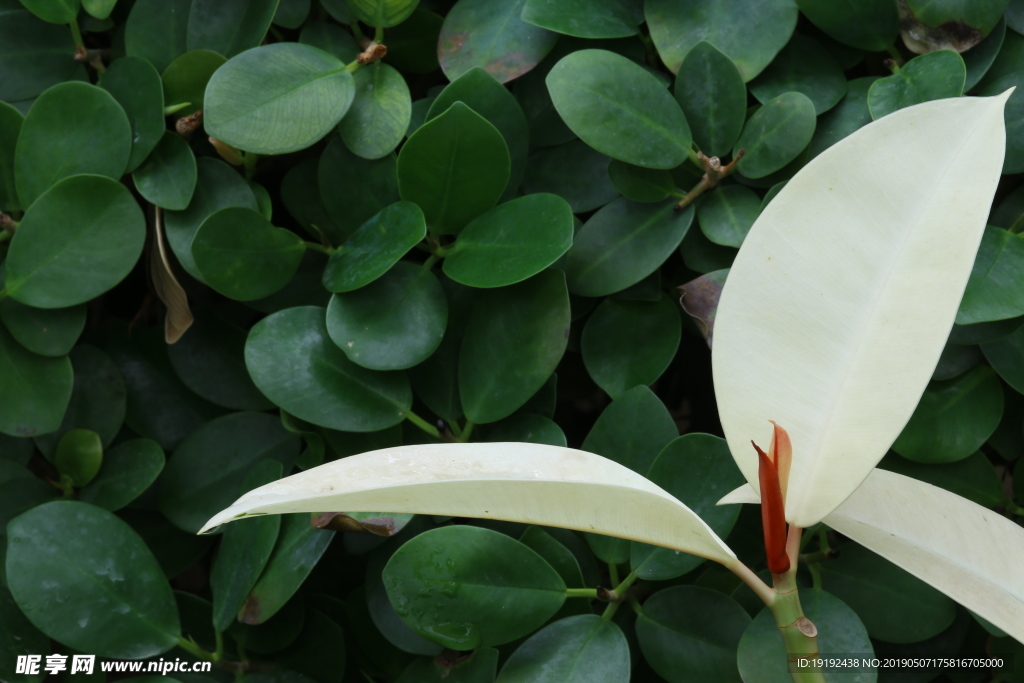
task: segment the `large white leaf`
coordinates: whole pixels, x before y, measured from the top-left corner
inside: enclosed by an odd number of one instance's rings
[[[866,126],[819,155],[794,176],[760,216],[746,238],[731,269],[717,309],[713,355],[714,382],[721,420],[731,451],[748,481],[757,489],[757,457],[749,442],[769,443],[773,419],[789,432],[793,446],[793,461],[786,502],[787,520],[804,528],[820,521],[857,488],[891,445],[909,419],[933,371],[950,330],[976,255],[1002,165],[1005,137],[1002,111],[1009,92],[997,97],[938,100],[903,109]]]
[[[829,526],[891,561],[977,613],[1024,643],[1024,528],[997,513],[941,488],[885,470],[874,469],[859,488],[823,521]],[[748,484],[723,497],[719,504],[759,502],[759,497]]]
[[[212,518],[200,533],[218,525],[255,514],[336,511],[386,511],[498,519],[594,532],[661,546],[705,557],[729,565],[737,562],[734,553],[694,512],[662,489],[631,470],[598,455],[561,447],[521,443],[477,443],[403,446],[352,456],[313,468],[248,492],[231,506]]]

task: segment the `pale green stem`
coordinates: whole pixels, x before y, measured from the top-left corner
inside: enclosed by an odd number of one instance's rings
[[[597,598],[597,589],[581,588],[566,588],[566,597],[573,597],[595,599]]]
[[[177,640],[177,645],[197,658],[208,661],[215,661],[214,655],[204,650],[192,641],[183,637],[179,636]]]
[[[429,270],[436,264],[440,257],[435,254],[433,254],[424,262],[423,267],[424,270]]]
[[[329,255],[333,254],[335,250],[329,248],[317,243],[308,241],[304,241],[303,244],[307,250],[312,250],[321,252]]]
[[[462,434],[458,436],[459,442],[464,443],[468,442],[472,434],[475,423],[467,418],[466,422],[462,430]]]
[[[437,428],[424,420],[410,410],[406,410],[405,413],[405,417],[411,422],[422,430],[436,439],[440,440],[441,436]]]
[[[383,42],[384,36],[384,26],[376,26],[375,29],[375,33],[374,37],[373,42],[380,44],[384,43]]]
[[[76,47],[83,48],[84,50],[84,41],[77,22],[77,18],[73,18],[69,24],[70,30],[71,30]]]

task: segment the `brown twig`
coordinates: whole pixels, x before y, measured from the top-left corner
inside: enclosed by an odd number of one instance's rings
[[[708,157],[701,152],[696,153],[698,158],[704,168],[705,172],[698,184],[692,189],[675,205],[674,210],[678,213],[688,206],[699,196],[706,191],[714,187],[732,172],[739,161],[745,154],[745,150],[741,149],[729,163],[724,166],[718,157]]]

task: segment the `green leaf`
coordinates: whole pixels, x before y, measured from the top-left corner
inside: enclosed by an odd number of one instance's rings
[[[503,136],[510,155],[510,174],[504,198],[514,195],[522,180],[525,172],[530,142],[528,124],[521,108],[514,96],[483,68],[473,67],[460,76],[441,91],[430,106],[424,121],[429,121],[444,113],[456,102],[462,102],[493,125]]]
[[[300,439],[283,428],[277,417],[264,413],[241,412],[227,415],[210,421],[187,437],[176,449],[162,475],[159,502],[160,511],[178,527],[194,534],[209,517],[235,499],[248,471],[261,460],[267,458],[276,460],[289,472],[299,452]]]
[[[294,600],[287,599],[273,617],[256,625],[249,625],[240,619],[230,625],[227,634],[247,651],[266,655],[276,653],[294,643],[302,632],[305,618],[305,609],[303,600],[297,596]],[[291,672],[287,677],[297,683],[311,683],[307,678]],[[274,678],[270,678],[271,683],[275,682]],[[243,612],[239,617],[245,617]],[[255,675],[249,674],[250,679]]]
[[[939,27],[948,23],[963,24],[955,29],[967,33],[977,32],[983,36],[988,34],[999,20],[1009,0],[980,0],[973,2],[964,2],[960,0],[905,0],[906,8],[911,17],[929,27]]]
[[[839,557],[821,564],[822,585],[831,594],[840,599],[857,613],[871,637],[893,643],[915,643],[937,635],[951,625],[956,613],[956,605],[951,599],[882,557],[855,543],[842,545]]]
[[[835,2],[831,0],[796,0],[799,9],[812,23],[834,39],[842,43],[870,52],[884,51],[895,43],[899,27],[896,4],[885,0],[860,0],[856,2]]]
[[[177,576],[185,569],[194,563],[210,549],[213,539],[208,537],[201,537],[181,531],[158,512],[142,510],[131,507],[120,510],[118,516],[130,525],[133,530],[141,537],[159,564],[165,576],[170,579]]]
[[[899,109],[931,100],[959,97],[963,93],[966,77],[966,68],[960,55],[951,50],[940,50],[913,58],[902,67],[898,73],[878,80],[870,88],[868,94],[868,105],[873,118],[878,119]]]
[[[839,104],[818,119],[808,152],[808,160],[812,159],[836,143],[872,121],[867,101],[867,97],[870,85],[879,79],[876,75],[851,80],[847,84],[847,92]]]
[[[763,72],[750,83],[750,91],[758,101],[764,103],[789,92],[801,92],[811,100],[815,107],[815,113],[819,115],[835,106],[845,95],[847,87],[843,69],[821,44],[809,38],[796,34]]]
[[[418,264],[401,262],[365,288],[333,296],[327,310],[327,327],[330,337],[352,362],[372,370],[401,370],[417,365],[431,355],[441,342],[447,321],[448,307],[443,289],[431,271]]]
[[[678,70],[674,88],[675,97],[685,115],[696,146],[708,156],[726,156],[739,136],[745,120],[747,96],[744,81],[732,60],[710,43],[702,40],[692,47],[686,54]]]
[[[692,433],[674,439],[660,452],[647,474],[647,478],[693,510],[720,538],[727,538],[737,521],[740,511],[736,506],[719,506],[718,502],[725,494],[743,483],[744,478],[732,461],[726,440],[708,434]],[[703,558],[633,541],[631,548],[630,565],[643,580],[667,580],[686,574],[704,562]]]
[[[568,202],[574,213],[583,213],[597,209],[607,204],[619,195],[619,191],[609,178],[610,158],[593,149],[581,140],[574,140],[562,145],[539,151],[530,156],[522,185],[527,194],[545,192],[557,195]]]
[[[336,57],[311,46],[295,43],[275,43],[248,50],[232,58],[212,76],[207,87],[203,125],[209,134],[242,150],[264,154],[278,154],[300,150],[313,144],[328,134],[347,112],[355,93],[353,77]]]
[[[77,341],[84,328],[86,320],[86,307],[81,305],[68,308],[50,309],[33,308],[9,298],[0,301],[0,319],[14,338],[29,350],[42,356],[60,357],[68,354]]]
[[[325,210],[338,228],[335,232],[328,231],[329,226],[316,224],[336,243],[340,243],[383,209],[400,200],[395,157],[390,155],[377,160],[365,160],[350,152],[340,137],[335,137],[328,145],[320,159],[314,188],[318,188]]]
[[[629,468],[638,473],[647,473],[659,452],[678,436],[678,430],[663,403],[646,386],[638,386],[626,392],[613,401],[602,413],[583,442],[582,449],[603,456]]]
[[[240,301],[250,301],[271,295],[286,285],[296,273],[305,250],[303,240],[288,229],[274,227],[262,214],[247,208],[231,207],[216,211],[202,223],[192,242],[191,248],[194,261],[205,282],[224,295]]]
[[[336,532],[312,528],[308,514],[289,515],[283,519],[276,544],[263,572],[242,606],[238,616],[240,621],[246,624],[262,624],[275,615],[295,594],[334,538]]]
[[[294,643],[284,651],[276,655],[275,660],[285,669],[309,676],[318,683],[341,683],[346,667],[346,658],[345,635],[340,626],[317,609],[307,608],[302,631]]]
[[[28,208],[45,192],[62,179],[79,174],[94,174],[119,179],[127,167],[132,146],[132,131],[124,111],[114,98],[104,90],[86,83],[69,82],[52,87],[35,100],[24,121],[15,154],[15,180],[21,205]]]
[[[30,99],[52,86],[84,73],[81,65],[69,58],[75,51],[75,43],[67,27],[49,24],[40,20],[28,11],[8,11],[3,14],[3,20],[0,24],[0,70],[5,76],[0,82],[0,100],[12,103]]]
[[[541,526],[529,526],[523,533],[519,541],[536,552],[557,571],[568,587],[585,587],[584,579],[578,561],[570,550],[556,539]],[[539,417],[539,416],[523,416],[513,417]]]
[[[493,648],[482,648],[471,653],[468,660],[450,667],[438,665],[433,659],[422,657],[417,658],[405,668],[395,683],[494,683],[497,672],[499,651]]]
[[[612,183],[624,197],[633,201],[654,203],[662,201],[677,192],[674,181],[670,173],[666,170],[650,169],[630,164],[617,160],[613,160],[608,166],[608,176]]]
[[[397,202],[384,208],[362,225],[331,255],[323,276],[324,287],[329,291],[337,293],[353,291],[366,286],[382,276],[427,235],[423,213],[418,206],[410,202]]]
[[[42,195],[27,211],[11,244],[6,263],[6,289],[12,297],[25,304],[42,308],[63,308],[86,302],[114,287],[132,270],[141,253],[145,237],[145,218],[130,192],[118,182],[100,176],[84,175],[64,179]]]
[[[1018,274],[1024,270],[1024,239],[1019,235],[1000,228],[988,227],[983,235],[974,266],[956,317],[956,324],[965,325],[1017,317],[1024,314],[1024,293],[1018,288]]]
[[[861,657],[871,658],[874,652],[872,643],[856,612],[836,597],[824,591],[804,589],[799,594],[805,616],[818,628],[818,647],[820,652],[839,653],[857,653]],[[777,625],[769,609],[763,608],[744,632],[736,655],[742,680],[755,680],[765,683],[788,683],[794,679],[788,668],[786,649]],[[875,683],[877,676],[875,669],[871,668],[837,668],[826,672],[823,679],[828,683]]]
[[[963,346],[948,341],[941,354],[932,376],[933,380],[943,380],[952,379],[962,374],[979,363],[982,357],[980,349],[975,346]]]
[[[213,597],[213,624],[216,631],[223,632],[234,620],[243,603],[259,578],[276,544],[282,518],[276,514],[239,521],[225,529],[218,553],[210,571],[210,584]],[[255,463],[242,481],[237,493],[242,494],[281,478],[282,464],[270,458]]]
[[[163,451],[156,442],[148,439],[132,439],[123,442],[103,455],[103,462],[97,476],[85,487],[78,492],[78,500],[95,505],[110,511],[115,511],[127,505],[144,493],[156,480],[164,467],[165,459]]]
[[[404,138],[410,120],[412,105],[410,93],[404,77],[394,67],[378,62],[357,70],[354,75],[355,96],[347,113],[338,126],[339,133],[350,150],[358,156],[368,159],[377,159],[391,153]]]
[[[765,103],[746,123],[741,134],[734,147],[734,156],[741,149],[745,149],[745,155],[738,163],[737,168],[746,178],[761,178],[781,169],[796,158],[807,146],[815,131],[815,110],[813,102],[803,94],[794,92],[781,95]]]
[[[761,72],[790,39],[797,22],[798,10],[792,0],[770,0],[753,5],[741,0],[699,0],[682,6],[674,0],[648,0],[644,5],[644,13],[653,40],[659,54],[666,65],[672,72],[678,72],[685,56],[694,45],[705,39],[732,59],[744,80],[748,82]]]
[[[192,0],[186,36],[186,46],[189,51],[200,49],[210,50],[230,58],[244,51],[257,46],[263,41],[279,4],[279,0]]]
[[[416,395],[437,416],[448,422],[460,420],[463,416],[457,375],[459,352],[475,298],[475,290],[458,284],[445,276],[440,280],[445,290],[449,308],[448,321],[443,339],[436,352],[421,364],[409,370],[409,376]]]
[[[376,431],[402,422],[413,401],[407,378],[400,372],[374,372],[354,364],[330,339],[325,322],[325,310],[317,307],[296,307],[266,317],[251,329],[245,348],[246,365],[257,386],[273,402],[299,418],[320,426],[356,432]]]
[[[0,211],[18,211],[22,208],[18,198],[15,183],[15,176],[14,157],[16,144],[23,122],[23,116],[18,110],[4,102],[0,102]]]
[[[508,416],[525,403],[546,381],[562,358],[566,347],[570,320],[569,303],[563,276],[559,271],[547,270],[527,280],[511,286],[483,291],[479,295],[467,326],[459,358],[459,390],[466,417],[477,423],[493,422]]]
[[[991,82],[980,89],[979,95],[997,95],[1013,87],[1017,88],[1007,101],[1004,113],[1004,119],[1006,127],[1006,152],[1003,169],[1003,173],[1018,173],[1024,170],[1024,144],[1021,140],[1021,133],[1024,128],[1024,88],[1017,87],[1024,84],[1024,77],[1019,73],[1014,73]]]
[[[82,0],[82,6],[90,16],[96,19],[101,20],[107,19],[113,10],[117,0]]]
[[[345,63],[351,62],[362,51],[357,45],[352,35],[337,25],[319,21],[306,23],[302,30],[298,42],[316,47],[337,57]],[[392,46],[389,38],[388,47],[388,57],[391,58]]]
[[[660,293],[657,302],[622,300],[611,298],[605,299],[588,319],[584,328],[581,343],[583,361],[592,379],[614,399],[637,385],[651,385],[661,376],[675,356],[681,336],[681,327],[677,302],[672,298]]]
[[[125,26],[124,40],[126,53],[130,56],[139,57],[148,61],[161,73],[179,56],[187,52],[186,41],[192,0],[137,0],[132,7]]]
[[[188,106],[176,112],[174,116],[185,117],[205,108],[205,95],[207,86],[214,73],[228,60],[219,53],[209,50],[193,50],[181,55],[172,61],[162,73],[163,100],[168,105],[190,103]]]
[[[931,383],[903,431],[891,448],[901,455],[917,462],[930,463],[952,462],[963,459],[979,449],[998,427],[1003,410],[1003,397],[998,376],[987,366],[979,366],[955,379]]]
[[[969,91],[975,87],[987,73],[994,63],[1002,47],[1006,34],[1006,21],[1001,19],[999,23],[983,41],[961,56],[964,60],[967,72],[964,92]]]
[[[519,18],[526,0],[495,3],[490,0],[458,0],[446,16],[442,26],[437,49],[441,67],[446,77],[453,81],[473,67],[482,67],[502,83],[515,79],[532,69],[550,52],[556,41],[557,34],[524,22]]]
[[[133,178],[136,188],[144,199],[162,208],[174,210],[183,210],[188,207],[195,189],[197,174],[196,161],[191,149],[181,136],[174,132],[165,131],[161,140],[151,153],[133,174]]]
[[[474,219],[462,231],[443,262],[444,273],[456,281],[474,287],[499,287],[517,283],[540,272],[555,262],[571,246],[573,234],[573,218],[571,206],[554,194],[540,193],[526,196],[505,203]]]
[[[691,225],[694,209],[688,208],[682,212],[675,212],[673,200],[656,204],[632,202],[620,197],[591,216],[579,231],[566,257],[566,275],[570,292],[581,296],[596,297],[620,291],[642,280],[660,267],[679,245]]]
[[[70,501],[56,501],[36,507],[13,520],[8,527],[7,581],[15,601],[32,623],[50,637],[71,648],[105,657],[121,659],[139,659],[161,654],[175,646],[179,633],[178,617],[171,589],[158,564],[142,540],[123,522],[107,511],[92,505]]]
[[[596,615],[585,614],[562,619],[546,626],[520,645],[503,666],[495,683],[561,683],[565,682],[612,683],[624,683],[630,681],[630,654],[626,637],[617,625]]]
[[[386,58],[389,63],[404,72],[417,73],[429,73],[439,68],[437,47],[443,18],[434,12],[418,7],[401,25],[391,28],[386,35],[387,53]]]
[[[191,248],[192,241],[203,222],[218,210],[230,207],[241,207],[256,211],[258,207],[255,197],[249,186],[239,174],[221,160],[201,156],[197,161],[197,180],[192,200],[184,211],[169,211],[165,213],[165,231],[168,242],[182,266],[191,276],[204,281],[193,259]]]
[[[625,57],[603,50],[581,50],[564,57],[549,73],[546,80],[555,108],[569,127],[588,145],[607,155],[636,165],[653,168],[674,168],[686,160],[691,142],[690,129],[679,105],[658,81],[642,67]]]
[[[638,32],[637,24],[627,6],[619,0],[527,0],[521,12],[521,17],[524,22],[562,34],[583,38],[615,38],[633,36]]]
[[[57,24],[67,24],[75,20],[80,8],[81,0],[21,0],[21,4],[38,17],[50,23]]]
[[[409,17],[416,8],[419,0],[348,0],[348,7],[358,19],[369,26],[386,28],[399,24]]]
[[[404,145],[398,159],[398,185],[401,198],[419,205],[431,230],[443,234],[457,234],[469,221],[494,206],[504,191],[509,178],[510,160],[508,149],[499,131],[485,119],[461,102],[456,102],[444,113],[420,127]]]
[[[22,612],[6,588],[0,588],[0,664],[6,672],[16,671],[19,657],[25,655],[48,656],[51,647],[49,638],[36,629]],[[42,666],[37,673],[6,674],[6,679],[14,683],[41,683],[48,674]]]
[[[476,527],[452,526],[435,529],[419,535],[400,548],[386,565],[383,576],[389,598],[405,624],[420,635],[452,649],[468,650],[506,643],[530,633],[555,613],[565,600],[565,585],[558,573],[531,549],[504,534]]]
[[[166,128],[163,109],[165,101],[159,73],[144,59],[127,56],[113,61],[99,80],[98,86],[108,92],[121,106],[128,119],[131,129],[131,150],[125,173],[132,172],[143,162],[161,140]]]
[[[54,461],[58,471],[62,476],[67,478],[74,487],[81,487],[91,482],[99,471],[103,460],[103,447],[98,434],[90,430],[82,429],[72,429],[65,433],[60,439],[57,445]]]
[[[549,418],[534,414],[526,413],[513,415],[490,426],[486,433],[486,440],[492,442],[522,442],[544,444],[565,447],[567,443],[566,437],[559,426]]]
[[[671,683],[680,683],[693,680],[709,680],[740,683],[740,678],[736,660],[737,650],[745,631],[751,623],[749,615],[738,603],[723,593],[695,586],[676,586],[659,592],[646,600],[636,624],[637,640],[646,660],[657,673]],[[762,680],[761,678],[745,677],[741,680]]]
[[[982,344],[981,349],[987,361],[1003,380],[1020,394],[1024,388],[1024,327],[1016,327],[1018,328],[1007,336]]]
[[[702,232],[714,243],[735,248],[739,248],[760,212],[761,199],[751,190],[739,185],[727,185],[716,188],[705,197],[697,209],[697,219]]]

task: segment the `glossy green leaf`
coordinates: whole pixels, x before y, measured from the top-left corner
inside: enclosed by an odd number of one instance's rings
[[[1017,87],[1024,84],[1024,79],[1019,72],[1000,78],[981,88],[979,94],[991,96],[1000,94],[1011,88],[1017,88],[1007,102],[1004,118],[1007,131],[1006,150],[1003,173],[1018,173],[1024,170],[1024,145],[1021,141],[1021,132],[1024,125],[1024,88]]]
[[[415,10],[419,0],[348,0],[349,8],[358,19],[369,26],[380,27],[390,27],[401,23]]]
[[[630,681],[630,660],[628,643],[621,629],[613,622],[594,615],[578,615],[557,621],[538,631],[518,647],[502,668],[495,683],[561,683],[565,682],[624,683]]]
[[[353,363],[330,339],[325,322],[326,310],[316,307],[296,307],[265,317],[250,330],[245,350],[246,364],[257,386],[273,402],[298,417],[314,424],[344,431],[377,431],[401,422],[412,403],[411,389],[405,376],[398,372],[383,373],[365,369]]]
[[[132,8],[125,25],[125,49],[127,54],[147,60],[161,73],[179,56],[187,51],[186,41],[192,0],[137,0]]]
[[[112,95],[125,112],[131,128],[131,151],[125,172],[132,172],[145,160],[161,140],[165,130],[163,91],[159,73],[144,59],[127,56],[115,60],[101,77],[97,85]]]
[[[879,77],[869,76],[850,80],[847,84],[847,92],[839,104],[818,119],[808,152],[808,159],[812,159],[836,143],[872,121],[867,99],[869,88]]]
[[[485,529],[465,526],[441,527],[421,534],[401,547],[392,557],[385,568],[383,576],[388,595],[398,614],[409,627],[422,636],[453,649],[466,650],[506,643],[529,633],[545,622],[565,601],[565,585],[558,573],[531,549],[505,535]]]
[[[943,350],[932,376],[932,380],[943,380],[952,379],[962,374],[979,363],[982,357],[980,349],[975,346],[958,345],[948,341]]]
[[[130,525],[133,531],[139,535],[156,559],[165,576],[170,579],[177,576],[185,569],[194,563],[210,549],[213,539],[200,537],[181,531],[158,512],[142,510],[131,507],[119,511],[118,516]]]
[[[319,21],[305,23],[299,38],[299,42],[316,47],[337,57],[344,62],[349,63],[361,52],[352,35],[337,25]],[[390,41],[388,47],[388,58],[393,50]]]
[[[11,244],[6,263],[6,289],[12,297],[25,304],[42,308],[64,308],[88,301],[114,287],[132,270],[141,253],[145,237],[145,220],[138,205],[127,189],[116,181],[96,175],[81,175],[64,179],[43,194],[27,211]]]
[[[16,672],[19,656],[32,655],[46,657],[51,651],[50,639],[35,628],[22,612],[6,588],[0,588],[0,664],[6,672]],[[6,674],[6,678],[13,683],[41,683],[47,674],[41,662],[40,670],[33,674],[26,672],[11,674]]]
[[[950,50],[941,50],[916,57],[905,64],[898,73],[878,80],[870,88],[868,94],[868,105],[873,118],[878,119],[899,109],[931,100],[959,97],[963,92],[966,76],[966,68],[960,55]]]
[[[491,124],[463,103],[457,101],[444,113],[426,123],[413,134],[402,148],[398,161],[398,187],[402,199],[418,204],[423,211],[429,229],[444,234],[456,234],[472,219],[494,206],[504,191],[509,178],[510,168],[509,152],[500,132]]]
[[[874,653],[873,645],[856,612],[836,597],[824,591],[801,589],[800,598],[804,613],[818,629],[818,651],[842,655],[853,653],[870,659]],[[758,614],[743,633],[736,656],[742,680],[757,680],[766,683],[787,683],[794,679],[788,668],[785,645],[771,612],[765,607]],[[875,683],[878,677],[874,668],[855,668],[844,667],[831,669],[823,675],[826,683]]]
[[[1003,410],[1003,397],[998,377],[989,367],[979,366],[955,379],[931,384],[903,431],[892,446],[897,453],[917,462],[932,463],[952,462],[965,458],[980,448],[998,426]]]
[[[753,191],[740,185],[728,185],[717,188],[706,196],[697,209],[697,220],[702,232],[714,243],[738,249],[760,213],[761,200]]]
[[[284,287],[293,277],[305,251],[303,240],[293,232],[283,228],[276,228],[259,213],[246,208],[230,207],[215,212],[203,222],[192,241],[191,248],[193,259],[205,282],[224,295],[240,301],[249,301],[269,296]]]
[[[761,72],[790,39],[797,22],[798,12],[796,5],[790,0],[772,0],[752,6],[741,0],[699,0],[682,6],[674,0],[648,0],[644,5],[644,14],[659,55],[671,71],[678,72],[683,59],[692,47],[705,39],[732,59],[744,80],[748,82]]]
[[[492,442],[522,442],[544,444],[564,447],[568,444],[565,435],[556,423],[544,416],[527,413],[519,413],[491,425],[486,432],[486,440]]]
[[[719,592],[695,586],[677,586],[659,592],[646,600],[636,624],[637,640],[646,660],[658,674],[671,683],[680,683],[693,680],[710,680],[739,683],[740,679],[736,658],[737,648],[751,620],[745,610],[731,598]]]
[[[197,174],[196,160],[188,144],[175,132],[165,131],[161,140],[146,159],[132,175],[136,188],[145,199],[155,205],[166,209],[183,210],[188,207],[195,189]]]
[[[304,602],[299,596],[294,599],[287,599],[274,616],[263,622],[251,625],[240,618],[229,627],[227,634],[247,651],[267,655],[276,653],[296,642],[303,630],[306,612]],[[310,683],[309,679],[294,672],[285,673],[291,681],[298,679],[296,683]],[[246,617],[243,612],[239,617]]]
[[[639,386],[621,395],[604,410],[583,442],[582,449],[597,454],[614,461],[638,473],[647,473],[659,452],[678,436],[678,430],[663,403],[646,386]]]
[[[527,280],[510,286],[480,292],[467,327],[459,358],[459,390],[465,415],[476,423],[493,422],[508,416],[521,406],[544,384],[561,359],[566,347],[570,319],[569,304],[563,276],[559,271],[547,270]]]
[[[275,43],[248,50],[232,58],[214,74],[207,86],[203,125],[209,134],[245,151],[263,154],[279,154],[303,149],[324,138],[345,114],[352,102],[355,91],[353,76],[344,69],[344,64],[334,56],[313,47],[297,43]]]
[[[229,58],[261,44],[278,7],[279,0],[192,0],[186,36],[186,46],[189,51],[200,49],[211,50]]]
[[[583,38],[617,38],[635,35],[639,31],[631,13],[624,3],[619,0],[527,0],[522,9],[521,17],[524,22],[562,34]]]
[[[119,510],[137,498],[155,482],[165,465],[165,457],[163,451],[157,443],[148,439],[133,439],[123,442],[103,455],[103,463],[95,479],[77,493],[78,500],[95,505],[110,511]]]
[[[431,355],[441,342],[447,322],[448,307],[444,291],[431,271],[418,264],[400,262],[378,279],[361,289],[333,296],[327,310],[327,327],[330,337],[352,362],[372,370],[401,370],[417,365]]]
[[[443,18],[434,12],[419,7],[400,25],[392,28],[385,34],[388,48],[387,61],[403,72],[420,73],[429,73],[439,68],[437,48]]]
[[[722,538],[727,538],[737,521],[740,511],[733,506],[717,506],[724,493],[743,483],[743,476],[734,465],[725,440],[708,434],[692,433],[673,439],[660,453],[647,473],[647,477],[693,510]],[[677,553],[671,550],[634,542],[631,547],[630,564],[640,577],[649,580],[667,580],[686,574],[703,563],[704,559],[694,555]]]
[[[517,283],[539,273],[557,260],[571,246],[573,234],[573,217],[571,207],[561,198],[553,194],[539,193],[525,196],[505,203],[474,219],[462,231],[443,262],[444,273],[456,281],[474,287],[499,287]]]
[[[999,376],[1019,393],[1024,389],[1024,327],[1018,327],[1015,331],[997,340],[984,343],[981,348],[986,359]]]
[[[1018,278],[1024,267],[1024,240],[1017,234],[996,227],[988,227],[983,235],[975,263],[956,317],[956,324],[965,325],[1017,317],[1024,314],[1024,294],[1018,286]]]
[[[63,82],[82,72],[82,67],[72,59],[75,49],[75,43],[67,27],[46,23],[27,11],[7,11],[0,22],[0,74],[0,100],[11,103],[32,98],[50,87]]]
[[[675,356],[681,335],[681,328],[677,302],[672,298],[661,294],[656,302],[624,300],[609,298],[603,301],[588,319],[583,332],[581,346],[583,361],[592,379],[614,399],[637,385],[650,385],[660,377]]]
[[[200,49],[187,52],[174,59],[163,72],[161,77],[165,103],[170,106],[187,103],[190,105],[177,111],[175,115],[179,117],[187,116],[205,108],[205,95],[207,86],[214,73],[228,61],[221,53],[210,50]]]
[[[445,661],[443,666],[436,663],[433,659],[421,657],[416,659],[405,668],[396,683],[494,683],[498,667],[499,651],[494,648],[482,648],[471,653],[470,659],[449,667]]]
[[[43,356],[58,357],[67,355],[78,340],[84,328],[86,320],[86,309],[84,305],[67,308],[49,309],[34,308],[9,298],[0,301],[0,320],[14,338],[28,350]]]
[[[274,658],[285,669],[306,675],[318,683],[341,683],[346,667],[345,635],[340,626],[321,611],[307,607],[302,631],[294,643]]]
[[[574,213],[583,213],[597,209],[607,204],[619,195],[619,191],[609,178],[610,158],[593,149],[581,140],[574,140],[562,145],[539,151],[530,156],[522,185],[527,194],[545,192],[556,194],[568,202]]]
[[[28,208],[45,192],[62,179],[79,174],[94,174],[119,179],[128,165],[132,142],[132,131],[124,111],[114,98],[102,89],[81,82],[67,82],[49,89],[34,102],[23,124],[15,154],[15,181],[22,206]]]
[[[895,42],[898,30],[898,16],[895,3],[884,0],[861,0],[857,2],[835,2],[831,0],[795,0],[800,10],[811,22],[834,39],[848,45],[870,52],[884,51]]]
[[[585,587],[584,579],[578,562],[573,553],[563,544],[554,538],[548,530],[538,526],[528,526],[519,539],[522,543],[536,552],[553,568],[557,571],[568,587]],[[549,530],[555,532],[566,530]]]
[[[276,543],[281,523],[281,516],[265,516],[257,518],[245,520],[226,529],[217,555],[210,571],[210,583],[213,596],[213,626],[219,632],[224,631],[231,624],[249,593],[255,585],[268,561]],[[281,463],[272,459],[265,459],[254,464],[242,481],[238,493],[242,494],[279,479],[282,473]]]
[[[397,202],[384,208],[361,226],[332,254],[324,272],[323,281],[325,288],[334,293],[348,292],[362,288],[381,277],[403,256],[426,236],[426,226],[424,216],[418,206],[410,202]]]
[[[1002,47],[1006,34],[1006,23],[1003,19],[983,41],[970,50],[961,55],[964,60],[967,72],[964,92],[969,91],[975,87],[987,73],[994,63]]]
[[[477,291],[444,277],[441,281],[445,291],[449,308],[448,321],[441,344],[435,352],[426,361],[408,371],[414,392],[435,415],[448,422],[460,420],[463,416],[457,376],[459,352]]]
[[[956,0],[906,0],[905,5],[912,18],[928,27],[939,27],[948,22],[955,22],[965,24],[960,30],[966,32],[977,32],[983,36],[988,34],[999,20],[1007,4],[1007,0],[983,0],[967,3]]]
[[[660,202],[677,192],[674,181],[670,173],[666,170],[650,169],[630,164],[617,160],[612,160],[608,167],[608,176],[617,190],[625,197],[633,201],[644,202]]]
[[[62,478],[66,477],[71,484],[76,487],[81,487],[91,482],[99,471],[103,458],[103,448],[99,435],[91,430],[81,429],[72,429],[62,435],[57,445],[54,461],[56,467]]]
[[[191,244],[199,228],[208,217],[219,210],[230,207],[241,207],[256,211],[258,207],[253,192],[241,176],[223,161],[207,157],[201,157],[196,160],[197,168],[197,180],[192,200],[184,211],[169,211],[165,213],[165,230],[168,243],[182,266],[193,277],[203,281],[192,255]]]
[[[526,0],[513,0],[509,2],[495,3],[488,0],[459,0],[446,16],[442,26],[438,46],[438,55],[441,67],[446,77],[453,81],[473,67],[483,67],[500,82],[504,83],[517,78],[535,67],[554,46],[557,34],[521,21],[520,16]]]
[[[702,40],[692,47],[686,54],[678,70],[674,88],[675,97],[686,117],[695,143],[699,149],[709,156],[726,156],[739,136],[745,120],[747,96],[744,81],[732,60],[710,43]]]
[[[354,98],[347,113],[338,125],[338,130],[349,149],[358,156],[368,159],[377,159],[391,153],[404,138],[410,120],[412,104],[409,89],[404,77],[391,66],[378,62],[360,69],[354,73]]]
[[[386,156],[377,160],[365,160],[351,153],[339,136],[328,144],[319,162],[316,183],[324,208],[337,227],[337,234],[328,231],[328,227],[318,225],[336,243],[342,242],[362,225],[386,207],[399,200],[398,182],[395,156]]]
[[[636,165],[653,168],[674,168],[686,160],[692,139],[687,121],[678,104],[650,73],[627,58],[605,50],[580,50],[565,57],[550,71],[546,79],[553,103],[564,121],[586,143],[604,154]]]
[[[659,268],[678,246],[689,228],[693,218],[692,207],[680,213],[674,210],[674,200],[655,204],[632,202],[623,198],[614,201],[590,217],[577,234],[566,258],[566,273],[569,289],[574,294],[592,297],[601,296],[620,291],[640,281]]]
[[[101,20],[107,19],[115,7],[117,0],[82,0],[82,6],[88,14],[96,19]]]
[[[266,458],[275,459],[289,472],[299,452],[299,438],[284,429],[277,417],[264,413],[241,412],[231,414],[212,420],[186,438],[175,451],[162,474],[159,503],[161,512],[177,526],[187,532],[195,533],[209,517],[235,499],[248,471],[257,463]]]
[[[53,24],[67,24],[76,19],[81,5],[81,0],[21,0],[21,4],[38,17]]]
[[[750,91],[758,101],[764,103],[788,92],[801,92],[811,100],[815,108],[815,113],[819,115],[835,106],[845,95],[847,87],[843,69],[820,43],[796,33],[790,41],[763,72],[749,84]]]
[[[122,521],[106,510],[81,502],[59,501],[39,506],[13,520],[8,527],[7,582],[15,601],[32,623],[47,635],[72,648],[104,657],[134,659],[150,657],[167,651],[175,645],[179,634],[179,621],[171,589],[158,564],[142,540]]]
[[[0,102],[0,211],[17,211],[22,209],[18,198],[15,183],[14,157],[17,139],[20,133],[24,117],[18,110],[4,102]]]
[[[239,611],[239,620],[247,624],[262,624],[275,615],[291,599],[328,547],[336,533],[332,531],[312,528],[308,514],[286,516],[282,521],[277,542],[263,572]]]
[[[781,95],[765,103],[746,123],[734,147],[734,154],[741,149],[745,150],[745,155],[737,165],[738,171],[748,178],[761,178],[781,169],[796,158],[807,146],[814,134],[816,121],[814,103],[803,94],[794,92]]]

